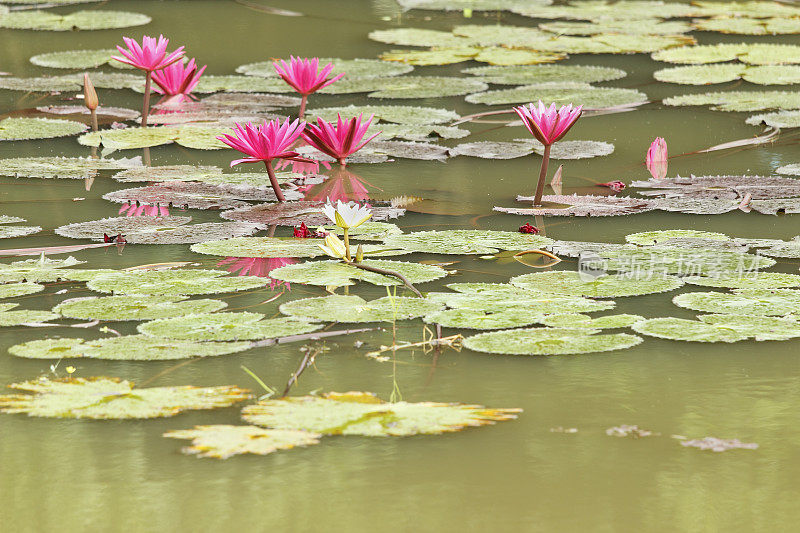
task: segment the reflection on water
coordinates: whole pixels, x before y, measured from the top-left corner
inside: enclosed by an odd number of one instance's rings
[[[292,258],[260,258],[238,257],[228,257],[216,263],[216,266],[225,266],[225,270],[232,273],[236,273],[240,276],[248,276],[269,277],[269,273],[273,270],[281,267],[297,263],[299,260]],[[283,281],[270,278],[270,290],[275,290],[280,287],[284,287],[288,290],[291,290],[290,283]]]

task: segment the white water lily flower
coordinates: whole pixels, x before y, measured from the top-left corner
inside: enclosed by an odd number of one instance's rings
[[[339,199],[335,208],[331,203],[327,203],[323,208],[325,215],[338,226],[344,229],[351,229],[359,226],[368,220],[372,215],[371,209],[353,202],[352,205],[344,203]]]
[[[334,234],[328,234],[324,239],[325,244],[318,244],[319,247],[328,255],[335,258],[342,259],[346,257],[346,248],[343,242]]]

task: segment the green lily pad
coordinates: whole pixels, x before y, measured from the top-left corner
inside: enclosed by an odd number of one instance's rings
[[[746,315],[751,316],[779,316],[795,314],[800,314],[800,291],[791,289],[737,289],[733,293],[711,292],[692,292],[678,295],[673,299],[673,303],[680,307],[708,313],[716,313]]]
[[[200,80],[197,86],[193,89],[193,93],[200,94],[220,92],[259,93],[289,93],[294,92],[294,89],[279,78],[263,78],[255,76],[215,75],[204,75]]]
[[[119,190],[103,195],[104,199],[119,203],[128,203],[137,202],[141,204],[158,205],[173,205],[196,209],[226,209],[252,206],[246,201],[276,201],[275,191],[270,188],[257,189],[253,188],[245,188],[234,185],[216,185],[204,183],[172,181],[164,183],[159,183],[143,187]],[[284,195],[287,200],[296,200],[301,198],[300,194],[293,190],[286,190]]]
[[[6,118],[0,122],[0,141],[42,139],[76,135],[83,132],[87,129],[86,125],[76,121],[39,118]]]
[[[354,240],[371,241],[382,241],[391,236],[404,233],[397,225],[383,222],[365,222],[359,226],[349,230],[350,238]],[[342,228],[334,225],[328,225],[323,227],[324,231],[342,236],[344,232]]]
[[[768,18],[720,17],[718,18],[702,19],[694,21],[694,25],[698,30],[705,31],[711,31],[729,34],[764,35],[791,34],[800,33],[800,23],[797,19],[783,18]]]
[[[644,335],[666,339],[699,342],[738,342],[746,339],[748,335],[734,329],[702,322],[671,317],[649,319],[638,322],[632,326],[633,330]]]
[[[87,287],[96,292],[133,295],[174,296],[187,295],[214,294],[255,289],[266,286],[266,279],[253,276],[224,276],[225,272],[213,270],[164,270],[162,271],[123,271],[97,276],[88,282]]]
[[[189,315],[180,317],[159,319],[141,324],[137,327],[140,333],[154,337],[193,341],[228,341],[259,340],[308,333],[320,329],[324,325],[311,323],[304,320],[286,317],[265,319],[263,314],[248,312],[219,312],[221,313]]]
[[[657,18],[636,20],[634,24],[628,21],[610,20],[599,20],[592,22],[573,22],[561,21],[544,23],[539,25],[540,29],[560,35],[578,35],[582,36],[608,34],[649,35],[673,35],[691,32],[694,28],[689,23],[681,21],[663,21]]]
[[[194,300],[189,300],[185,297],[131,296],[109,296],[105,297],[87,297],[68,299],[53,308],[53,312],[68,318],[88,320],[111,320],[116,321],[139,320],[150,320],[177,317],[193,314],[211,313],[227,307],[227,303],[219,300],[202,299]]]
[[[91,221],[75,223],[61,226],[55,229],[55,233],[62,236],[75,239],[91,239],[97,241],[103,241],[103,234],[114,235],[121,234],[125,236],[149,229],[157,231],[165,230],[187,224],[191,221],[191,217],[173,216],[162,217],[142,216],[140,217],[117,217],[107,218]]]
[[[335,94],[351,92],[369,92],[368,96],[374,98],[396,98],[400,99],[413,98],[429,98],[453,96],[457,96],[484,91],[488,86],[480,80],[451,77],[427,76],[403,76],[399,77],[379,78],[363,80],[365,84],[359,87],[354,84],[350,88],[344,80],[325,88],[320,92]]]
[[[7,303],[9,304],[0,304],[0,327],[15,326],[32,323],[46,322],[60,317],[48,311],[28,310],[11,310],[18,306],[18,304]]]
[[[142,167],[141,158],[105,159],[99,159],[75,157],[25,157],[21,158],[0,159],[0,175],[17,177],[34,178],[52,178],[83,179],[93,177],[101,170],[111,170],[132,169]]]
[[[619,69],[607,67],[580,65],[534,65],[532,66],[486,66],[469,68],[461,71],[475,76],[487,83],[509,85],[525,85],[547,83],[557,83],[576,82],[591,83],[607,81],[623,78],[627,75],[625,71]]]
[[[98,30],[124,28],[148,24],[152,19],[148,16],[143,14],[119,11],[101,10],[79,11],[64,15],[46,11],[33,10],[29,11],[16,11],[0,14],[0,28],[53,31]]]
[[[605,156],[609,155],[614,152],[615,146],[611,143],[599,141],[579,140],[569,140],[565,141],[561,141],[553,145],[550,156],[553,159],[567,160],[591,158]],[[533,141],[533,147],[534,151],[542,156],[544,148],[538,141]]]
[[[221,217],[225,219],[247,222],[265,225],[297,226],[304,223],[311,228],[331,222],[322,211],[324,203],[312,201],[298,201],[281,203],[263,204],[222,212]],[[395,218],[405,213],[405,209],[389,207],[375,206],[372,210],[372,221],[382,221]]]
[[[418,66],[445,65],[453,64],[471,60],[477,56],[481,49],[473,47],[460,47],[458,48],[436,48],[428,50],[393,50],[380,54],[380,59],[386,62],[393,62]]]
[[[684,282],[694,285],[712,287],[746,289],[770,289],[796,287],[800,287],[800,275],[794,274],[767,272],[748,272],[740,275],[732,274],[714,277],[698,276],[690,276],[683,278]]]
[[[540,323],[545,315],[526,312],[522,312],[518,309],[479,309],[468,307],[443,310],[428,314],[423,318],[426,323],[438,324],[445,327],[463,329],[489,330],[494,329],[504,329],[522,327]]]
[[[344,286],[353,285],[356,280],[383,286],[402,285],[401,281],[393,276],[387,276],[371,272],[337,261],[318,261],[293,264],[270,271],[270,277],[277,280],[293,283],[301,283],[322,286]],[[380,260],[364,260],[364,265],[386,269],[401,273],[413,284],[427,282],[442,278],[448,274],[446,270],[438,266],[407,262]]]
[[[0,226],[0,239],[12,238],[26,236],[40,232],[42,228],[38,226]]]
[[[475,61],[498,66],[524,66],[555,62],[566,58],[566,54],[555,51],[543,51],[516,49],[512,49],[501,47],[490,47],[481,49],[474,58]]]
[[[570,271],[549,271],[531,273],[515,277],[510,280],[511,284],[526,289],[533,289],[554,294],[600,298],[627,296],[634,296],[672,291],[683,285],[683,281],[676,277],[665,275],[644,276],[638,277],[626,274],[610,275],[595,277]]]
[[[15,223],[26,222],[25,218],[7,215],[0,215],[0,224],[8,224]]]
[[[600,88],[582,83],[559,83],[557,84],[541,84],[521,86],[516,88],[482,92],[477,94],[471,94],[466,97],[467,102],[478,104],[501,105],[524,103],[541,100],[562,105],[573,103],[584,105],[584,109],[599,109],[627,105],[639,104],[647,101],[647,95],[632,89],[610,88]]]
[[[0,410],[5,413],[24,413],[30,416],[53,418],[126,419],[137,419],[175,416],[187,410],[212,409],[231,406],[250,397],[249,391],[233,386],[207,387],[200,388],[189,386],[158,387],[135,389],[132,383],[115,378],[102,377],[50,379],[43,377],[34,380],[13,384],[9,387],[29,394],[0,395]]]
[[[263,400],[255,404],[247,406],[242,410],[242,418],[249,423],[272,429],[303,430],[325,435],[357,435],[371,437],[406,436],[455,432],[466,428],[493,424],[497,422],[516,418],[519,409],[492,409],[476,405],[425,402],[411,403],[402,401],[393,403],[383,402],[371,393],[357,392],[329,393],[320,396],[287,397],[273,400]]]
[[[652,210],[656,208],[651,201],[638,198],[610,196],[580,195],[574,194],[572,195],[546,195],[542,196],[543,206],[530,208],[516,208],[494,207],[494,211],[527,216],[535,215],[550,216],[617,216],[634,214]],[[533,201],[533,197],[518,196],[519,201]]]
[[[124,170],[113,175],[112,178],[117,181],[124,182],[152,182],[175,181],[202,181],[218,179],[222,176],[222,168],[211,166],[177,165],[167,165],[165,166],[145,166]],[[263,182],[264,176],[259,174]]]
[[[664,99],[663,104],[670,106],[712,105],[711,110],[736,112],[747,111],[758,111],[774,109],[800,109],[800,93],[784,91],[730,91],[726,92],[712,92],[677,96]]]
[[[635,23],[641,20],[646,20],[654,17],[667,18],[701,16],[703,11],[691,5],[682,3],[641,0],[622,0],[618,1],[598,0],[574,0],[565,5],[548,6],[532,5],[514,5],[512,9],[515,13],[531,17],[553,19],[563,18],[577,20],[605,21],[612,20],[626,20]]]
[[[721,63],[719,64],[703,64],[675,67],[659,70],[654,73],[654,78],[662,82],[691,85],[703,85],[721,83],[732,81],[740,79],[748,67],[739,63]]]
[[[663,230],[635,233],[626,235],[625,240],[630,243],[646,246],[659,244],[674,239],[699,239],[725,241],[731,240],[729,236],[721,233],[696,230],[684,230],[679,229],[675,230]]]
[[[116,49],[102,49],[100,50],[72,50],[47,53],[36,55],[30,58],[30,62],[35,65],[43,67],[65,69],[90,69],[102,66],[107,64],[120,63],[111,59],[111,56],[118,53]]]
[[[435,137],[446,139],[454,139],[466,137],[470,134],[469,130],[457,127],[437,125],[399,124],[392,124],[380,123],[374,126],[374,129],[381,132],[377,139],[384,140],[397,138],[413,141],[427,141],[431,140]]]
[[[226,257],[230,256],[239,257],[254,257],[265,258],[294,257],[312,258],[328,255],[320,248],[319,244],[324,244],[321,239],[307,239],[264,237],[242,237],[229,239],[208,241],[191,246],[193,252]],[[362,245],[364,254],[374,256],[384,256],[401,255],[409,252],[402,250],[395,250],[387,246],[371,245]]]
[[[522,157],[533,153],[533,144],[529,142],[512,142],[490,141],[479,141],[460,144],[449,150],[450,156],[464,156],[477,157],[487,159],[510,159]]]
[[[769,17],[780,16],[793,17],[800,16],[800,9],[793,5],[779,3],[777,2],[763,2],[750,0],[746,1],[733,1],[727,2],[699,0],[692,3],[700,9],[699,16],[745,17],[764,18]]]
[[[74,91],[80,91],[82,86],[79,80],[73,76],[38,77],[24,78],[8,76],[0,77],[0,89],[30,92],[51,92]]]
[[[730,328],[747,335],[757,341],[784,340],[800,337],[800,324],[795,317],[776,317],[741,315],[725,314],[710,314],[697,316],[700,321],[722,328]]]
[[[507,284],[450,284],[451,289],[468,291],[461,293],[428,293],[427,298],[435,302],[441,303],[452,309],[471,310],[487,313],[497,313],[506,312],[539,317],[553,314],[576,313],[586,313],[613,309],[616,304],[610,300],[595,300],[583,297],[546,294],[536,290],[528,290]]]
[[[354,59],[328,58],[319,58],[319,65],[333,64],[334,68],[331,72],[331,77],[343,73],[346,79],[384,77],[401,75],[412,71],[413,67],[388,63],[379,60],[358,58]],[[264,61],[242,65],[236,68],[236,72],[245,75],[272,78],[278,78],[274,65],[275,61]]]
[[[542,324],[549,327],[564,328],[614,329],[630,327],[635,323],[645,319],[641,316],[628,314],[609,315],[595,318],[583,314],[572,313],[564,314],[552,315],[545,317],[541,320]]]
[[[207,223],[191,224],[174,227],[148,227],[124,236],[129,244],[156,244],[160,245],[171,244],[193,244],[216,240],[223,238],[239,238],[252,235],[264,228],[258,225],[239,222],[211,222]]]
[[[84,358],[126,361],[154,361],[188,359],[195,357],[211,357],[231,354],[250,349],[251,342],[191,342],[149,337],[144,335],[129,335],[118,337],[111,337],[88,341],[77,338],[64,338],[35,340],[9,347],[9,353],[17,357],[35,359],[51,359]]]
[[[63,280],[85,281],[96,275],[108,273],[108,270],[98,269],[90,269],[86,270],[67,268],[83,263],[70,256],[66,259],[53,260],[45,258],[16,261],[9,264],[0,263],[0,283],[31,282],[45,283]]]
[[[686,64],[695,64],[718,63],[736,60],[741,55],[746,53],[748,49],[747,43],[732,44],[722,43],[724,44],[706,45],[701,45],[672,48],[658,51],[652,54],[652,59],[664,62]]]
[[[321,435],[307,431],[297,430],[264,429],[256,426],[207,425],[196,426],[192,429],[167,431],[163,436],[170,438],[191,440],[191,445],[182,449],[183,453],[220,459],[226,459],[235,455],[248,454],[267,455],[277,451],[313,445],[319,443]]]
[[[376,322],[393,322],[397,320],[401,320],[417,318],[436,311],[442,308],[442,304],[421,298],[413,297],[385,297],[370,301],[366,301],[357,296],[349,295],[332,295],[328,296],[300,299],[285,303],[280,306],[280,312],[295,318],[331,322],[355,323]]]
[[[375,120],[390,122],[400,124],[445,124],[459,119],[460,115],[451,110],[431,107],[420,107],[400,105],[351,105],[347,106],[332,107],[308,110],[307,115],[312,118],[320,117],[328,121],[335,120],[338,114],[343,118],[353,117],[361,114],[365,116],[375,115]]]
[[[459,48],[468,47],[475,43],[473,40],[467,38],[454,35],[449,32],[415,28],[394,28],[386,30],[376,30],[369,33],[368,38],[374,41],[396,45],[426,47]]]
[[[423,142],[397,141],[381,140],[371,141],[369,149],[376,154],[380,154],[395,158],[399,158],[423,160],[433,160],[442,161],[448,158],[448,150],[446,147],[431,143]]]
[[[552,242],[549,238],[536,235],[524,234],[517,232],[482,230],[447,230],[445,231],[425,231],[391,236],[384,240],[384,245],[417,252],[444,254],[493,254],[501,250],[525,250],[536,249]]]
[[[224,149],[228,147],[215,137],[230,132],[230,128],[224,127],[205,127],[188,125],[179,127],[175,126],[136,127],[87,133],[78,138],[78,142],[85,146],[103,146],[103,156],[118,150],[138,149],[175,143],[188,148],[208,150]]]
[[[540,42],[554,38],[551,34],[534,27],[505,25],[501,24],[468,24],[453,26],[452,33],[457,36],[467,39],[476,45],[483,46],[505,46],[511,48],[534,48]]]
[[[9,283],[5,284],[0,284],[0,299],[5,298],[10,298],[34,294],[40,292],[44,289],[45,286],[34,283]]]
[[[624,333],[612,334],[597,334],[599,330],[552,328],[532,328],[497,331],[478,334],[464,339],[464,346],[471,350],[494,354],[519,355],[568,355],[621,350],[630,348],[642,342],[640,337]]]
[[[506,11],[516,7],[520,8],[524,7],[543,6],[550,4],[550,0],[397,0],[398,4],[405,9],[439,10],[446,11],[462,11],[466,9],[477,11]]]
[[[635,271],[656,276],[663,274],[677,274],[685,276],[698,275],[718,275],[735,272],[751,272],[769,267],[775,264],[774,259],[735,251],[717,250],[707,250],[653,247],[623,248],[599,252],[604,269],[625,272]]]
[[[747,124],[758,126],[763,124],[774,128],[783,129],[795,128],[800,127],[800,111],[779,111],[777,112],[754,115],[745,120]],[[793,172],[781,172],[781,168],[795,168],[791,165],[776,169],[776,172],[796,175],[800,175]]]

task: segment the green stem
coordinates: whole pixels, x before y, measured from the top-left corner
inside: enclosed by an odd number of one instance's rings
[[[148,118],[150,102],[150,94],[151,86],[152,72],[147,70],[146,74],[146,78],[142,116],[141,126],[146,128]]]
[[[551,145],[544,145],[542,160],[538,182],[533,205],[536,206],[541,206],[541,199],[543,194],[547,173],[548,166],[550,155]]]
[[[286,201],[278,182],[277,178],[272,167],[271,161],[264,161],[269,177],[272,186],[278,201],[282,203]]]
[[[350,250],[349,237],[349,229],[347,228],[343,228],[344,242],[345,246],[345,250],[346,260],[348,263],[352,262]]]

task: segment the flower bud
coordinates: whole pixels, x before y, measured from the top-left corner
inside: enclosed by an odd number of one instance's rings
[[[363,248],[361,244],[359,244],[357,248],[355,260],[356,263],[361,263],[363,260]]]
[[[97,94],[93,85],[89,77],[88,73],[84,73],[84,104],[88,109],[92,111],[96,110],[99,104],[99,100]]]

